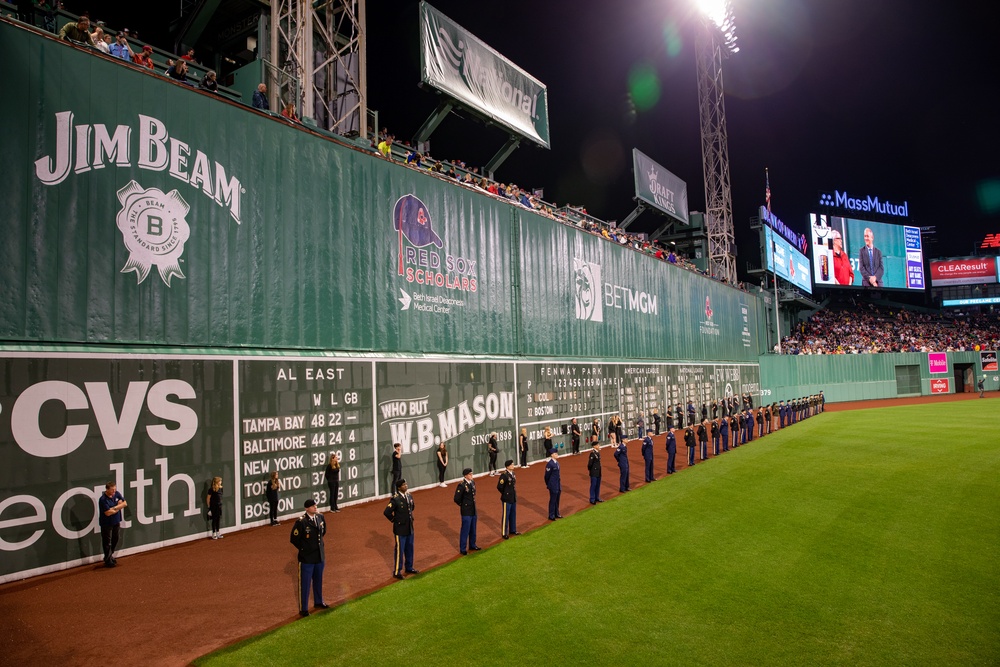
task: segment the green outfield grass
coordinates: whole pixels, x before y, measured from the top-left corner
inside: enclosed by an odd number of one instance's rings
[[[687,471],[492,548],[199,660],[199,665],[447,665],[451,664],[556,665],[592,664],[763,665],[995,665],[1000,663],[1000,400],[826,413]]]

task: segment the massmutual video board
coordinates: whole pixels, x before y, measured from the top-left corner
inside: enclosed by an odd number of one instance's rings
[[[810,215],[814,275],[816,285],[876,289],[925,290],[925,281],[920,227],[890,224],[815,213]]]
[[[785,225],[765,208],[760,207],[760,218],[766,223],[763,227],[764,235],[764,253],[766,257],[767,270],[792,283],[809,294],[812,294],[812,283],[808,258],[785,238],[775,231],[775,227],[787,229]]]

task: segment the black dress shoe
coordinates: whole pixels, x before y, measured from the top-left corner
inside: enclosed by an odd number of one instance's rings
[[[330,607],[331,606],[325,603],[321,602],[320,603],[316,603],[315,606],[316,608],[325,609],[329,609]]]
[[[310,614],[310,612],[306,610],[302,610],[304,611],[300,611],[299,614],[302,617],[308,617]]]
[[[510,534],[514,535],[521,535],[522,533],[516,531]]]
[[[556,517],[552,516],[549,516],[547,520],[554,521]]]
[[[419,572],[419,570],[415,569],[410,569],[406,570],[407,575],[408,574],[418,574]]]
[[[477,546],[474,546],[470,547],[470,550],[474,551],[478,551],[482,549],[481,548]]]
[[[595,502],[600,503],[606,502],[604,501],[605,500],[599,499]]]
[[[563,516],[558,514],[554,517],[557,519],[559,519],[563,518]]]
[[[394,574],[393,577],[397,579],[402,580],[405,578],[403,574],[401,573],[397,574]]]
[[[460,554],[464,556],[467,555],[467,551],[460,551]]]
[[[598,501],[590,501],[591,506],[592,505],[596,505],[596,502]]]
[[[502,535],[502,539],[507,540],[509,539],[509,535]]]

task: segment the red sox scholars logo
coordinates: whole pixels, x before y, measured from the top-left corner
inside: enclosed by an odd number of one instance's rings
[[[179,265],[184,246],[190,235],[190,229],[185,219],[190,207],[175,189],[166,194],[156,188],[145,190],[136,181],[131,181],[116,193],[123,208],[117,214],[116,223],[123,236],[125,246],[130,255],[121,273],[135,272],[140,285],[146,278],[154,264],[158,267],[160,277],[169,288],[172,276],[185,277]]]

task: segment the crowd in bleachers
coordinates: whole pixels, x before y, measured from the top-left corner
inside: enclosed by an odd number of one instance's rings
[[[783,338],[781,353],[794,355],[829,354],[859,354],[901,352],[934,352],[996,350],[1000,345],[1000,320],[995,313],[947,315],[932,315],[897,309],[880,308],[872,304],[850,304],[845,306],[819,311],[806,322],[799,324],[795,332]]]

